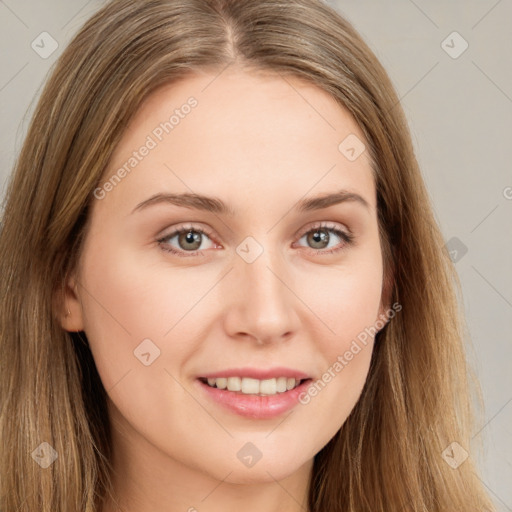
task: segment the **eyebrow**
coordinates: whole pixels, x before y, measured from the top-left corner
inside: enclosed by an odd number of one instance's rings
[[[220,214],[233,217],[238,213],[219,198],[193,193],[176,194],[164,193],[158,193],[141,202],[133,209],[131,213],[142,210],[150,206],[158,204],[172,204],[177,206]],[[334,193],[329,194],[325,194],[310,198],[302,199],[298,201],[294,208],[299,213],[327,208],[337,204],[349,202],[354,202],[363,206],[368,210],[371,209],[370,204],[359,194],[342,189]]]

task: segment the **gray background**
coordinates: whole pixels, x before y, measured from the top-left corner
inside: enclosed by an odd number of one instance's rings
[[[438,220],[462,281],[464,304],[471,336],[470,361],[478,375],[484,392],[486,419],[474,433],[474,441],[484,441],[485,457],[476,461],[481,467],[481,477],[500,511],[512,511],[512,378],[511,373],[512,287],[512,173],[509,161],[512,130],[512,0],[431,1],[419,0],[380,1],[376,0],[327,1],[351,21],[386,68],[399,94],[408,119],[418,157],[435,209]],[[77,29],[103,2],[96,0],[0,0],[0,183],[2,196],[42,84],[51,66]],[[42,58],[30,45],[46,30],[60,45],[48,58]],[[51,48],[47,38],[45,48]]]

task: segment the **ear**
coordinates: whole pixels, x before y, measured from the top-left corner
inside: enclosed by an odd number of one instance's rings
[[[64,330],[71,332],[83,331],[84,329],[82,304],[78,292],[78,284],[75,276],[73,273],[65,282],[62,288],[58,289],[54,298],[55,316]]]
[[[390,266],[384,276],[381,296],[381,300],[377,319],[385,319],[386,325],[389,320],[388,318],[391,307],[395,277],[394,267]]]

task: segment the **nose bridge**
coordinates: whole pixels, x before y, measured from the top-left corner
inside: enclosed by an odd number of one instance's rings
[[[253,303],[262,299],[264,304],[270,301],[281,303],[286,299],[283,281],[285,277],[284,275],[278,280],[279,274],[284,274],[281,270],[284,266],[278,260],[277,252],[267,248],[258,257],[253,263],[239,262],[241,268],[240,273],[243,279],[247,280],[250,292],[254,299]]]
[[[286,284],[290,279],[290,273],[279,251],[270,247],[271,237],[267,236],[261,242],[252,237],[247,237],[237,248],[234,277],[238,288],[234,294],[235,299],[231,305],[229,326],[232,334],[244,332],[260,340],[278,339],[296,328],[295,319],[293,294]]]

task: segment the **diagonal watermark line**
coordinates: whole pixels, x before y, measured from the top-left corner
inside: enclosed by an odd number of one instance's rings
[[[497,294],[510,306],[512,307],[512,303],[509,302],[484,276],[472,265],[471,265],[474,270],[478,273]]]
[[[183,181],[183,179],[178,176],[171,168],[168,164],[164,163],[164,165],[170,172],[174,174],[174,176],[182,182],[185,187],[189,189],[192,193],[195,193],[195,191],[187,184]]]
[[[227,68],[233,63],[230,62],[209,82],[208,83],[201,91],[202,92],[204,92],[208,86],[209,87]]]
[[[427,15],[426,12],[421,9],[413,0],[409,0],[409,2],[413,4],[436,28],[440,29],[439,28],[439,26],[434,22],[432,18]]]
[[[265,471],[271,476],[275,483],[281,487],[300,507],[307,512],[307,508],[296,499],[280,482],[267,470]]]
[[[25,496],[24,500],[22,502],[19,507],[17,507],[15,512],[22,510],[22,508],[25,503],[35,492],[35,491]]]
[[[386,112],[388,113],[398,104],[414,89],[425,79],[427,75],[431,73],[435,67],[439,64],[440,61],[437,61],[416,83],[400,97],[399,97],[398,101]]]
[[[110,393],[115,386],[122,380],[133,370],[131,369],[129,369],[115,384],[111,386],[107,392],[108,393]]]
[[[485,13],[471,28],[472,29],[474,29],[482,20],[486,18],[489,13],[494,10],[495,7],[497,7],[497,5],[501,3],[502,0],[497,0],[499,1]]]
[[[307,193],[309,193],[321,180],[325,178],[325,177],[336,165],[335,163],[328,171],[313,184],[299,200],[299,201],[305,197]],[[270,228],[267,232],[267,234],[291,211],[295,205],[294,205]],[[298,200],[296,203],[297,204]]]
[[[488,490],[488,491],[494,495],[496,499],[500,501],[505,507],[507,511],[512,512],[512,509],[508,507],[508,505],[484,482],[477,474],[477,477]]]
[[[281,73],[279,73],[280,77],[285,81],[286,81],[289,86],[310,106],[333,130],[337,130],[329,123],[329,121],[323,117],[317,109],[294,87],[293,86]]]
[[[302,302],[329,330],[335,335],[337,334],[319,317],[319,316],[294,292],[291,289],[286,283],[275,274],[267,264],[267,268],[273,273],[275,277],[281,281],[294,295],[294,296]]]
[[[162,336],[167,336],[172,329],[193,309],[194,309],[199,302],[220,282],[228,273],[232,271],[234,267],[231,267],[210,289],[201,297],[198,300],[187,312],[183,314],[181,318]]]
[[[269,432],[265,437],[265,438],[269,437],[282,423],[294,412],[293,410],[284,418],[280,422],[270,431]]]
[[[0,88],[0,92],[20,74],[25,68],[29,63],[27,61],[24,66],[9,79],[7,83],[6,83]]]
[[[471,233],[477,229],[494,211],[498,208],[499,204],[497,205],[484,217],[480,223],[475,226],[470,232]]]
[[[216,422],[229,436],[233,438],[233,436],[209,411],[194,397],[192,393],[183,386],[165,367],[163,370],[181,386],[183,390],[187,392],[191,398],[193,398],[196,403]]]
[[[493,84],[511,103],[512,101],[512,99],[498,86],[496,82],[489,77],[476,63],[472,60],[473,65]]]
[[[108,309],[104,306],[86,289],[81,282],[77,280],[77,282],[88,294],[108,315],[124,330],[131,336],[131,334],[113,315]]]
[[[182,182],[184,186],[188,188],[192,193],[196,193],[190,186],[183,181],[183,179],[178,176],[171,168],[168,164],[164,163],[164,166],[172,173],[173,173],[176,178]],[[210,213],[213,213],[218,220],[231,232],[233,232],[233,231],[229,226],[229,225],[224,222],[223,219],[213,212]]]
[[[223,480],[219,481],[219,483],[213,488],[211,492],[207,494],[204,498],[201,499],[201,501],[205,501],[219,486],[225,482],[225,481],[233,471],[230,471],[224,478]]]
[[[472,439],[473,439],[485,429],[501,412],[512,400],[512,396],[492,417],[492,418],[487,421],[472,437]]]
[[[74,20],[86,7],[90,4],[92,0],[88,0],[70,19],[61,27],[61,31],[62,30]]]
[[[29,26],[6,4],[4,0],[0,0],[0,3],[6,7],[28,30]]]

